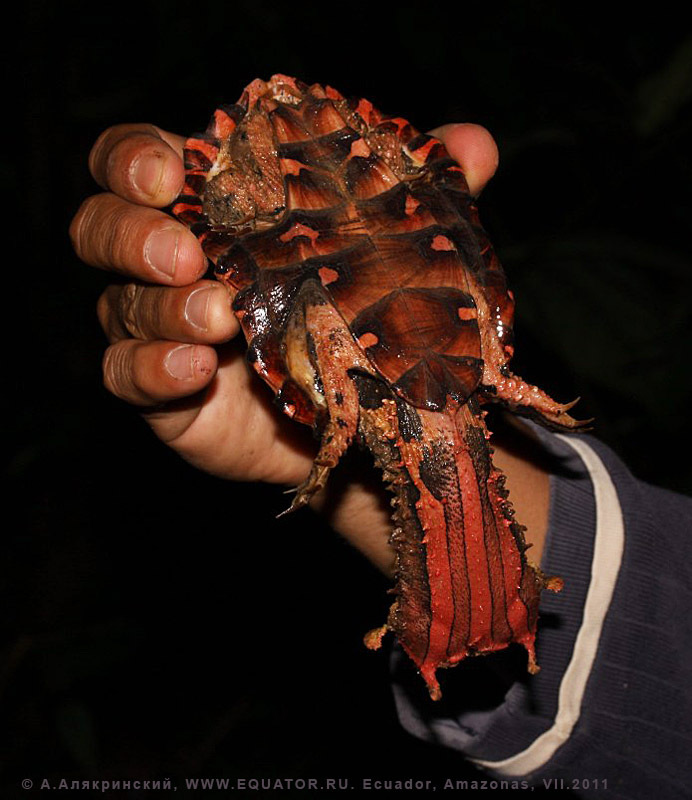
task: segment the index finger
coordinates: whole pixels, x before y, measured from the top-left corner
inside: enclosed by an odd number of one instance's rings
[[[184,177],[182,154],[185,138],[162,130],[152,124],[118,124],[104,131],[93,146],[89,158],[89,168],[95,180],[104,188],[133,203],[154,207],[165,207],[174,201],[182,188]]]

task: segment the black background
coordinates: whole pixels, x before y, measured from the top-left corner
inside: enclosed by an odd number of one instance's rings
[[[581,416],[596,416],[596,433],[624,457],[638,477],[680,491],[691,491],[688,438],[690,315],[690,96],[692,84],[692,29],[664,5],[636,14],[630,6],[534,3],[455,4],[451,11],[432,4],[351,6],[239,2],[104,4],[33,2],[5,21],[6,52],[5,309],[5,427],[9,453],[3,484],[10,500],[5,513],[0,711],[4,762],[0,796],[22,796],[19,780],[204,776],[456,777],[471,772],[456,755],[415,741],[399,729],[389,691],[386,657],[363,649],[361,634],[385,619],[387,583],[309,512],[275,521],[287,501],[275,487],[234,486],[198,473],[157,442],[134,411],[107,395],[99,383],[103,339],[93,309],[108,276],[81,265],[71,252],[66,229],[81,200],[96,189],[86,169],[86,156],[97,135],[111,123],[148,121],[181,133],[202,129],[218,102],[234,102],[250,79],[282,72],[367,97],[384,110],[405,115],[422,131],[448,121],[477,121],[490,128],[500,145],[501,169],[480,200],[481,215],[506,267],[518,303],[516,371],[563,399],[581,395]]]

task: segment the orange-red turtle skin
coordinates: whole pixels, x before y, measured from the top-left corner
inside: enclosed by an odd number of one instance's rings
[[[396,597],[385,625],[365,635],[366,644],[375,649],[390,629],[420,670],[433,700],[442,696],[435,672],[472,655],[488,653],[518,642],[527,649],[529,672],[537,671],[534,649],[540,590],[561,588],[559,579],[548,578],[526,560],[523,527],[515,520],[502,475],[492,462],[482,405],[491,401],[557,429],[574,429],[582,425],[567,413],[572,404],[562,405],[511,373],[513,300],[499,262],[481,226],[462,170],[436,138],[419,133],[404,118],[382,115],[368,100],[347,100],[336,90],[279,75],[249,83],[237,104],[218,108],[205,133],[188,139],[185,149],[186,184],[172,211],[198,235],[219,279],[233,291],[233,306],[248,340],[248,360],[273,390],[284,413],[316,428],[322,442],[310,475],[297,491],[292,510],[308,502],[354,439],[368,448],[394,497],[391,543],[396,555]]]

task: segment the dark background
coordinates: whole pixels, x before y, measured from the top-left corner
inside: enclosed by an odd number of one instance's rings
[[[6,431],[9,452],[3,482],[9,502],[2,541],[1,798],[21,796],[20,780],[172,778],[202,776],[458,777],[468,772],[457,755],[418,743],[400,730],[389,694],[386,657],[363,649],[361,634],[385,619],[387,583],[308,512],[274,521],[287,502],[276,487],[231,485],[198,473],[160,445],[134,411],[108,396],[99,383],[104,342],[93,309],[108,276],[81,265],[71,253],[66,229],[82,198],[96,191],[85,165],[90,145],[108,124],[147,121],[177,132],[200,130],[218,102],[233,102],[251,79],[282,72],[367,97],[382,109],[404,115],[422,131],[448,121],[477,121],[494,132],[502,154],[499,173],[480,200],[481,216],[499,252],[518,300],[516,371],[563,399],[581,395],[581,415],[596,417],[596,433],[624,457],[638,477],[689,493],[690,228],[692,28],[662,3],[637,13],[625,6],[524,3],[455,4],[453,12],[431,4],[372,6],[168,1],[131,4],[30,3],[5,21],[6,89],[5,205]]]

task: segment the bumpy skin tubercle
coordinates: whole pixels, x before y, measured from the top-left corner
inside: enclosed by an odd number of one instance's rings
[[[418,667],[434,700],[441,696],[436,669],[453,666],[467,656],[491,652],[517,642],[527,649],[529,671],[537,671],[534,648],[540,590],[561,588],[559,579],[545,577],[526,560],[523,528],[515,520],[500,471],[493,466],[481,405],[490,401],[564,431],[581,427],[563,405],[511,373],[513,302],[501,266],[483,230],[462,171],[438,139],[418,133],[405,119],[383,115],[364,99],[349,101],[336,91],[277,74],[268,81],[254,80],[235,104],[217,109],[206,132],[186,143],[186,186],[172,211],[198,235],[219,279],[238,292],[233,306],[248,339],[248,361],[273,390],[284,413],[319,430],[322,442],[310,476],[297,490],[291,509],[300,507],[327,482],[329,472],[356,438],[370,450],[394,498],[392,545],[396,554],[396,597],[386,624],[366,635],[366,644],[375,650],[390,629]]]

